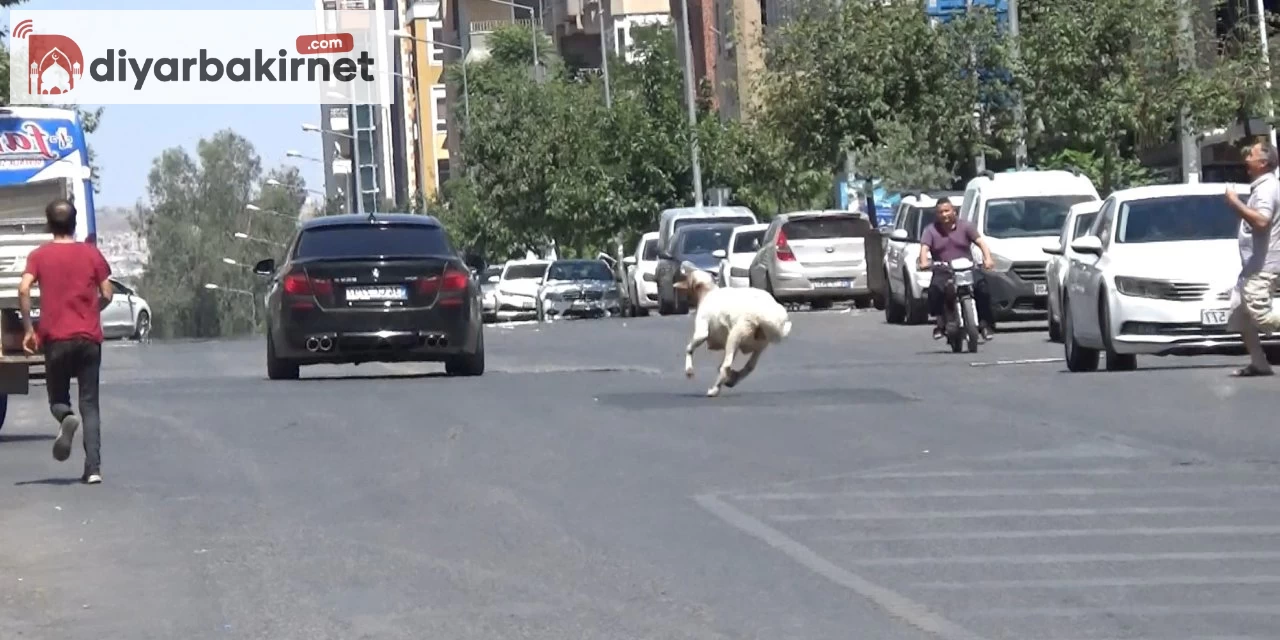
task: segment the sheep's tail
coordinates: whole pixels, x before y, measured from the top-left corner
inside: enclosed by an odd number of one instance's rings
[[[780,318],[781,322],[764,322],[759,325],[759,329],[765,334],[770,342],[777,343],[788,337],[792,328],[792,324],[790,320],[784,316]]]
[[[792,323],[788,318],[783,324],[780,331],[780,337],[784,339],[788,337],[792,328]]]

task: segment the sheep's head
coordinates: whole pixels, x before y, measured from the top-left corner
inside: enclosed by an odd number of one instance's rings
[[[683,261],[680,266],[681,273],[674,284],[675,289],[686,292],[691,307],[697,307],[703,297],[711,291],[717,288],[716,282],[710,274],[687,261]]]

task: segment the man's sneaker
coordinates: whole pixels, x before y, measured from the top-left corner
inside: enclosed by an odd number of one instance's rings
[[[64,461],[69,458],[74,437],[76,431],[80,425],[80,419],[74,414],[68,414],[61,421],[58,435],[53,445],[53,457],[58,461]]]
[[[934,340],[938,340],[944,337],[944,329],[936,325],[933,329],[932,336]]]
[[[82,481],[87,484],[98,484],[102,482],[101,474],[96,473],[91,473],[93,474],[88,474],[82,477]]]
[[[994,333],[990,326],[984,324],[981,326],[980,331],[983,340],[989,342],[994,338]]]

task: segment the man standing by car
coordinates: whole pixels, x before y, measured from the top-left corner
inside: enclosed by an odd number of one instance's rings
[[[83,417],[85,460],[82,482],[100,484],[100,442],[99,379],[103,336],[100,313],[112,297],[109,266],[95,245],[75,241],[76,213],[74,205],[66,199],[56,199],[45,208],[47,224],[54,239],[31,252],[19,288],[20,305],[25,326],[24,351],[34,355],[42,346],[45,355],[46,385],[51,412],[59,424],[59,432],[53,446],[53,457],[64,462],[70,455],[73,438],[82,420],[71,408],[70,385],[73,377],[78,381],[79,409]],[[41,295],[41,314],[39,335],[34,331],[31,313],[31,288],[38,283]]]
[[[1280,181],[1275,174],[1280,161],[1277,149],[1268,142],[1259,142],[1250,147],[1245,159],[1246,170],[1252,180],[1248,202],[1242,203],[1233,186],[1227,188],[1226,199],[1241,220],[1238,235],[1242,271],[1233,295],[1231,326],[1240,332],[1250,359],[1250,364],[1234,372],[1235,377],[1267,376],[1274,375],[1261,344],[1260,333],[1280,332],[1280,315],[1272,310],[1272,291],[1280,274],[1280,225],[1275,224],[1280,201]]]
[[[945,264],[955,259],[972,257],[972,245],[978,246],[983,256],[983,268],[989,270],[993,268],[993,258],[984,240],[972,225],[958,219],[954,205],[944,196],[937,201],[935,222],[921,233],[918,267],[921,272],[929,269],[931,262],[936,261]],[[946,277],[934,270],[927,292],[929,311],[936,319],[932,338],[939,339],[945,334],[945,317],[944,310]],[[990,297],[985,278],[977,277],[974,283],[974,297],[978,314],[981,334],[986,341],[993,337],[992,329],[993,321]]]

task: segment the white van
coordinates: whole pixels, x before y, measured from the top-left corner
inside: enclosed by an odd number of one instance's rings
[[[1097,190],[1086,176],[1063,170],[1031,170],[991,174],[975,178],[967,184],[959,217],[971,224],[985,239],[992,253],[995,270],[986,274],[996,320],[1012,320],[1043,317],[1047,312],[1048,287],[1043,249],[1047,241],[1058,237],[1071,207],[1076,204],[1101,200]],[[975,246],[974,257],[980,263],[981,253]]]

